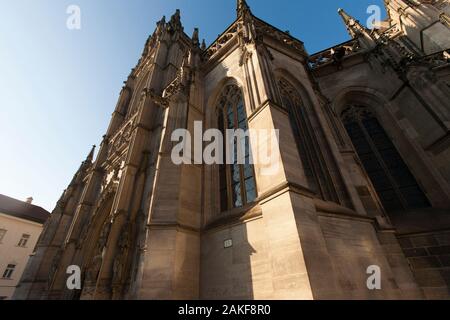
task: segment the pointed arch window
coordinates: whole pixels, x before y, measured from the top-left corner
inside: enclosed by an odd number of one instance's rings
[[[304,116],[303,113],[303,102],[291,85],[283,79],[279,79],[279,88],[280,88],[283,106],[289,113],[289,117],[294,136],[297,146],[299,155],[302,162],[305,175],[309,185],[313,190],[317,191],[317,180],[314,173],[311,157],[307,149],[307,133],[305,130],[306,126],[302,124]]]
[[[245,159],[244,163],[239,163],[238,158],[238,151],[239,144],[236,138],[233,143],[234,153],[233,164],[222,164],[219,169],[220,191],[220,206],[222,212],[235,208],[242,207],[255,201],[257,197],[256,185],[253,165],[251,159],[249,138],[247,134],[241,143],[245,148]],[[236,85],[227,85],[223,91],[218,103],[218,126],[224,138],[226,135],[226,129],[234,130],[241,129],[248,132],[248,127],[247,116],[241,89]],[[223,146],[223,150],[224,160],[228,159],[226,141]]]
[[[306,111],[305,106],[301,98],[296,89],[287,81],[281,78],[278,83],[282,99],[283,106],[288,112],[291,126],[297,146],[298,152],[302,163],[305,176],[309,186],[312,190],[316,192],[324,199],[338,201],[335,192],[330,181],[331,180],[327,171],[327,167],[321,151],[313,131],[314,127],[311,124]]]
[[[348,106],[341,114],[342,120],[352,142],[364,167],[371,181],[375,188],[386,211],[391,212],[417,208],[429,207],[430,203],[411,172],[400,155],[395,146],[382,127],[373,112],[368,108],[360,106]]]

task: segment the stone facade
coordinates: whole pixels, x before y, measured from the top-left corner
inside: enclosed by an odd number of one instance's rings
[[[417,299],[450,297],[448,253],[450,202],[450,67],[448,13],[448,1],[386,1],[390,17],[375,30],[369,30],[341,10],[339,11],[353,40],[310,56],[300,41],[254,16],[246,2],[238,0],[237,20],[209,47],[199,41],[198,29],[189,37],[184,33],[178,10],[168,22],[163,18],[146,44],[142,57],[126,82],[95,161],[91,152],[60,199],[48,223],[16,293],[16,299]],[[248,128],[280,130],[277,147],[280,166],[268,177],[260,164],[237,170],[219,165],[193,164],[175,165],[171,158],[173,130],[183,128],[193,133],[195,121],[201,121],[204,129],[219,128],[230,105],[220,102],[230,92],[238,92],[237,120]],[[68,265],[79,265],[82,271],[82,290],[69,291],[66,286]],[[381,268],[381,290],[369,290],[367,286],[367,267],[376,265]],[[258,154],[266,145],[265,140],[251,145],[252,154]],[[241,184],[229,185],[239,171]],[[420,43],[416,34],[425,35]]]

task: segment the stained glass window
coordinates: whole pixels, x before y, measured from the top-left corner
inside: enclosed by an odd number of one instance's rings
[[[367,108],[356,106],[350,106],[343,111],[342,116],[345,127],[368,175],[377,192],[384,207],[388,212],[392,212],[410,209],[428,207],[430,203],[418,184],[415,178],[402,158],[391,140],[386,133],[373,113]]]
[[[234,140],[233,145],[233,163],[220,165],[219,171],[221,204],[221,211],[225,211],[244,206],[255,201],[257,196],[253,165],[251,159],[249,136],[247,135],[240,137],[241,141]],[[225,138],[226,136],[225,128],[233,130],[240,129],[247,131],[248,127],[247,116],[241,90],[235,85],[228,85],[224,90],[219,101],[219,112],[218,121],[219,129]],[[238,161],[238,149],[241,145],[245,147],[245,161]],[[226,152],[226,138],[223,149],[224,160],[228,159]]]

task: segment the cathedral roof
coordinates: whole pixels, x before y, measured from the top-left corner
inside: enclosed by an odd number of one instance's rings
[[[43,224],[50,217],[50,213],[44,209],[40,207],[8,197],[4,195],[0,194],[0,213],[10,215],[19,218]]]
[[[239,33],[239,28],[250,20],[252,25],[252,31],[256,33],[254,36],[263,38],[264,37],[271,38],[301,53],[302,55],[307,56],[307,54],[303,42],[297,38],[293,37],[288,31],[283,31],[263,20],[253,15],[246,3],[243,7],[245,9],[240,9],[239,5],[240,1],[238,1],[238,14],[237,19],[221,34],[218,37],[205,51],[205,55],[208,57],[212,57],[214,55]],[[239,11],[241,10],[246,10],[245,13]]]

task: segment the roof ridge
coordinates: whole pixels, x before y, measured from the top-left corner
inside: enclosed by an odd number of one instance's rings
[[[2,194],[0,194],[0,213],[31,221],[37,222],[42,224],[50,217],[51,213],[39,206],[22,201]]]

